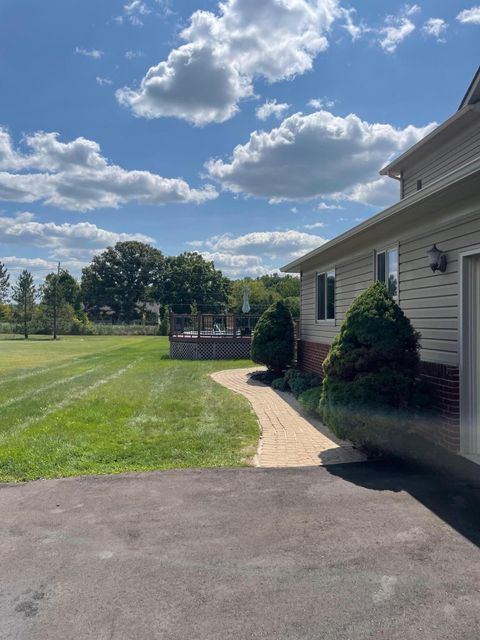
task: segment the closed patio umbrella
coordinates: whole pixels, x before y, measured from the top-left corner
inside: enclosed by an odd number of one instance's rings
[[[246,285],[243,289],[243,299],[242,312],[246,314],[249,313],[251,308],[249,302],[249,290],[247,286]]]

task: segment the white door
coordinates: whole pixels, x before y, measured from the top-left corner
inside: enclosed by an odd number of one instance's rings
[[[463,301],[462,318],[462,355],[461,378],[461,449],[463,454],[476,459],[480,456],[480,395],[479,391],[480,379],[480,254],[463,256],[462,297]]]

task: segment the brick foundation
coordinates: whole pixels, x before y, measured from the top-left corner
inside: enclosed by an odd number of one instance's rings
[[[310,373],[314,373],[322,377],[323,377],[323,362],[329,351],[329,345],[319,343],[315,343],[299,340],[297,343],[297,365],[300,370]]]
[[[437,363],[421,362],[421,375],[432,384],[435,391],[436,401],[436,408],[439,413],[438,420],[432,423],[418,425],[418,433],[453,452],[458,452],[460,447],[460,404],[459,371],[457,367]],[[302,371],[319,374],[323,378],[323,362],[329,350],[329,345],[298,340],[297,349],[297,365]]]

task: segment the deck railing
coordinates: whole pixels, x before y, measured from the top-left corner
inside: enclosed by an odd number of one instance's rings
[[[260,315],[211,314],[177,314],[171,313],[169,333],[170,337],[183,338],[193,338],[197,339],[206,338],[250,338]]]

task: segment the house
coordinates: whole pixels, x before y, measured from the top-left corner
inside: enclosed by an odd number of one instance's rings
[[[426,427],[424,435],[450,450],[480,463],[480,93],[480,73],[479,69],[456,113],[379,173],[399,181],[400,199],[397,203],[284,267],[281,271],[301,274],[301,315],[298,348],[298,365],[301,369],[322,374],[322,363],[353,299],[375,280],[385,281],[390,291],[421,335],[421,373],[436,386],[440,419],[434,427]]]

